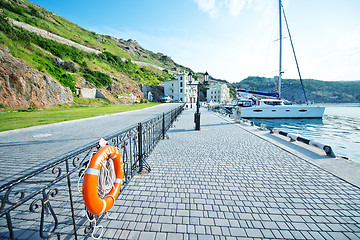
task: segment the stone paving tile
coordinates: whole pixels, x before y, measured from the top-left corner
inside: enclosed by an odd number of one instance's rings
[[[144,222],[148,221],[149,227],[139,231],[135,225],[133,230],[126,227],[138,239],[143,239],[147,236],[156,238],[160,236],[164,239],[315,239],[357,239],[360,234],[360,212],[359,189],[347,183],[266,141],[261,139],[237,126],[229,123],[209,112],[202,111],[202,131],[193,131],[192,120],[194,112],[187,110],[180,118],[173,128],[168,132],[169,138],[160,142],[148,159],[152,169],[152,173],[136,176],[129,185],[133,186],[124,191],[117,201],[117,206],[131,206],[141,210],[135,214],[134,210],[124,207],[119,207],[119,222],[123,217],[129,221]],[[139,197],[150,196],[140,201]],[[140,235],[148,231],[149,235]]]

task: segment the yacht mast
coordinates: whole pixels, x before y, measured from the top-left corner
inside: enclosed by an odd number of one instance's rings
[[[281,84],[282,66],[282,13],[282,5],[281,0],[279,0],[279,48],[280,50],[279,55],[279,71],[278,91],[279,97],[277,98],[281,99]]]
[[[303,83],[300,71],[299,66],[296,55],[293,42],[292,39],[289,28],[286,16],[284,9],[282,7],[282,10],[283,14],[287,29],[290,41],[292,47],[293,53],[297,68],[299,77],[301,84],[305,99],[306,104],[308,105],[308,102],[305,89]]]

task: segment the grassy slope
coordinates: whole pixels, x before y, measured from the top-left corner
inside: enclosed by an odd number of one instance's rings
[[[150,57],[144,57],[136,55],[132,55],[128,52],[117,46],[119,42],[113,38],[109,36],[98,34],[94,32],[89,31],[73,23],[60,16],[53,13],[39,6],[28,1],[24,0],[25,3],[30,6],[37,10],[37,14],[32,15],[28,14],[21,15],[5,10],[8,16],[19,21],[24,22],[29,24],[51,32],[55,33],[60,36],[64,37],[73,41],[102,51],[107,51],[119,56],[134,60],[139,60],[166,68],[168,67],[164,63],[159,60],[155,58]],[[155,56],[153,52],[146,50],[150,55]],[[104,39],[105,41],[101,42],[96,39]]]
[[[0,131],[3,131],[21,128],[53,123],[72,120],[91,117],[114,113],[123,112],[141,109],[158,105],[158,103],[144,103],[146,104],[122,105],[101,106],[95,107],[87,107],[65,108],[50,109],[42,110],[38,110],[19,112],[0,112]]]
[[[143,84],[154,86],[162,83],[164,80],[172,76],[166,71],[162,71],[141,67],[131,62],[122,61],[123,58],[127,59],[144,60],[162,67],[166,66],[160,61],[151,57],[139,57],[134,53],[128,52],[119,47],[124,41],[115,39],[108,36],[103,36],[84,29],[71,22],[36,5],[25,0],[23,1],[27,6],[21,6],[11,1],[0,0],[1,5],[5,16],[15,19],[52,32],[76,42],[109,53],[118,60],[112,61],[102,55],[90,54],[68,46],[37,36],[22,29],[15,27],[10,31],[0,30],[0,45],[7,45],[12,55],[25,61],[30,67],[46,73],[52,76],[61,83],[75,91],[75,83],[81,80],[89,70],[101,72],[118,79],[124,89],[120,92],[113,92],[115,100],[117,95],[129,94],[136,84]],[[57,57],[67,61],[70,60],[77,64],[79,71],[70,71],[54,64],[54,59]],[[102,84],[96,86],[105,90],[109,85],[109,81],[100,81]],[[152,56],[157,55],[148,50],[141,50],[148,53]],[[24,35],[29,36],[24,40]],[[85,78],[88,82],[92,79]],[[105,41],[98,41],[97,38]]]

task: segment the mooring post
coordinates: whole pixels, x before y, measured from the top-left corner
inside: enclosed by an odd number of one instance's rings
[[[141,172],[143,168],[143,157],[142,150],[143,152],[142,145],[142,126],[141,122],[139,123],[138,124],[138,153],[139,151],[138,155],[139,167],[139,172]]]

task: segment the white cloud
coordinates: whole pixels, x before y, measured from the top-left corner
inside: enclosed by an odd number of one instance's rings
[[[247,0],[229,0],[228,4],[226,5],[228,5],[228,9],[231,15],[236,16],[237,16],[246,4]]]
[[[203,11],[208,13],[212,18],[216,18],[218,16],[219,12],[222,8],[224,8],[233,16],[237,16],[239,15],[241,11],[245,6],[252,7],[254,0],[194,0],[194,2],[198,5],[199,9]]]
[[[360,34],[358,31],[354,32],[348,33],[341,37],[338,43],[338,49],[343,53],[344,57],[350,58],[359,57],[360,55],[360,43],[359,45],[360,39]]]
[[[258,5],[261,4],[262,1],[258,1],[254,7],[253,4],[254,0],[228,0],[226,6],[227,6],[229,11],[231,15],[236,16],[238,16],[243,8],[246,6],[249,8],[258,8]]]
[[[218,3],[220,1],[216,0],[194,0],[198,5],[199,9],[203,11],[208,13],[211,17],[216,18],[220,7]]]

